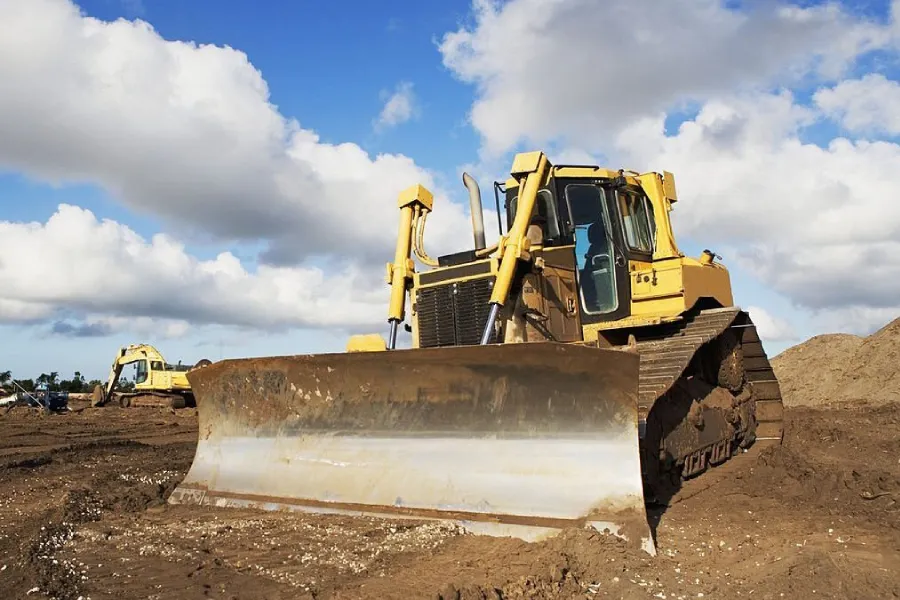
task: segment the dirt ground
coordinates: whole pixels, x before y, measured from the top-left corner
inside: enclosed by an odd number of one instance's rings
[[[195,411],[108,407],[46,417],[18,408],[0,419],[0,599],[54,597],[63,600],[114,598],[274,598],[664,598],[893,598],[900,593],[900,404],[837,408],[795,408],[787,411],[785,445],[743,455],[709,473],[717,476],[689,481],[674,504],[656,517],[659,553],[656,558],[627,549],[616,539],[583,531],[568,531],[552,541],[533,544],[507,539],[475,536],[438,522],[386,522],[373,519],[169,506],[164,500],[190,466],[197,432]]]

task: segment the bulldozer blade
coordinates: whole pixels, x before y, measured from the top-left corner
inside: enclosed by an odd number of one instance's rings
[[[192,504],[455,521],[473,533],[517,537],[532,541],[550,537],[569,527],[591,527],[614,534],[655,555],[644,503],[639,450],[637,393],[639,357],[633,353],[568,344],[542,342],[513,344],[225,360],[188,374],[199,412],[199,440],[192,467],[168,500],[173,504]]]

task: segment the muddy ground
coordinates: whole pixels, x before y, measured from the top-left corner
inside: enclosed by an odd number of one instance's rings
[[[444,524],[169,506],[164,501],[191,464],[198,423],[193,411],[108,407],[46,417],[19,408],[0,418],[0,598],[100,599],[105,598],[272,598],[760,598],[894,598],[900,596],[900,404],[836,408],[792,408],[787,411],[785,445],[740,456],[707,483],[688,481],[675,504],[658,516],[658,558],[629,550],[613,538],[572,530],[552,541],[536,544],[470,535]]]

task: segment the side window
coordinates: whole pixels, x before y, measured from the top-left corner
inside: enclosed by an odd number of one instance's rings
[[[544,229],[544,239],[552,239],[560,237],[560,228],[557,208],[550,191],[546,189],[540,189],[536,198],[535,215],[540,217],[546,221]],[[509,208],[509,222],[507,230],[514,220],[516,215],[518,200],[518,194],[510,201]]]
[[[156,371],[161,371],[166,370],[164,367],[162,362],[158,361],[152,361],[151,364],[151,370]]]
[[[537,201],[536,214],[546,219],[545,239],[559,238],[560,234],[559,219],[557,212],[557,208],[552,195],[548,190],[544,189],[539,191]]]
[[[648,197],[644,197],[643,199],[645,206],[645,208],[648,218],[652,251],[656,249],[656,241],[657,237],[655,217],[652,204]]]
[[[631,249],[639,252],[652,253],[653,248],[647,212],[647,205],[643,202],[643,198],[630,193],[618,192],[618,203],[626,241]]]

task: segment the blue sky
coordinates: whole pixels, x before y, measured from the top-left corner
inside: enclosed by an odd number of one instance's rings
[[[35,244],[34,264],[0,276],[18,317],[4,316],[2,364],[24,378],[52,370],[103,378],[117,346],[142,340],[156,344],[170,360],[342,350],[348,333],[378,328],[385,288],[377,287],[394,233],[391,209],[396,191],[425,177],[447,202],[446,223],[433,225],[437,247],[453,246],[453,236],[466,222],[459,172],[466,167],[479,175],[483,192],[504,176],[514,150],[546,147],[553,154],[604,159],[610,167],[674,170],[683,195],[675,211],[676,234],[684,251],[694,256],[707,246],[721,253],[731,271],[737,304],[755,309],[771,355],[815,333],[838,330],[867,333],[900,313],[891,283],[879,288],[880,298],[862,301],[842,288],[871,281],[869,269],[900,273],[900,265],[856,256],[881,256],[900,227],[900,214],[882,214],[880,236],[846,238],[840,248],[827,240],[862,198],[877,210],[899,183],[895,150],[900,133],[890,101],[899,73],[889,1],[841,2],[842,16],[814,13],[811,24],[777,22],[785,34],[755,46],[747,38],[773,30],[774,3],[723,3],[715,16],[726,32],[705,42],[716,50],[692,49],[692,36],[671,39],[672,51],[658,52],[636,31],[601,35],[608,21],[592,2],[582,3],[583,18],[558,5],[540,14],[521,9],[534,0],[515,0],[480,11],[469,2],[311,3],[149,0],[81,0],[80,11],[103,22],[145,20],[159,39],[131,27],[109,32],[106,51],[85,41],[83,19],[70,17],[53,36],[32,40],[28,56],[49,48],[37,76],[8,76],[26,100],[0,114],[0,135],[26,122],[43,144],[34,153],[0,145],[0,210],[17,242],[4,250],[7,265],[18,260],[13,249]],[[143,191],[165,157],[171,147],[171,171],[185,187],[171,192],[191,202],[190,187],[218,174],[234,174],[235,202],[270,210],[274,219],[227,218],[230,205],[207,198],[210,227],[196,214]],[[240,62],[220,51],[226,46],[241,51],[265,80],[275,112],[319,136],[285,173],[283,150],[262,138],[244,149],[241,141],[268,126]],[[258,269],[261,251],[274,246],[285,264],[267,280],[278,303],[272,309],[239,283],[226,294],[216,273],[236,267],[218,255],[230,251],[250,276]],[[53,251],[79,260],[62,275],[45,264],[55,255],[26,223],[46,225],[62,203],[91,212],[67,214],[94,243],[61,241]],[[143,93],[126,91],[97,113],[127,126],[114,146],[90,114],[103,93],[111,56],[133,62],[115,78],[137,77]],[[165,117],[165,107],[140,103],[156,89],[210,95],[221,108],[211,126],[200,109],[184,109],[177,129],[152,120]],[[389,97],[406,82],[412,91],[410,116],[391,126],[374,126]],[[364,317],[352,317],[353,294],[337,273],[318,273],[321,268],[349,269],[369,285]],[[56,22],[45,16],[63,14],[66,0],[43,0],[27,6],[22,23]],[[92,93],[56,86],[49,72],[70,60]],[[685,0],[671,31],[708,31],[695,3]],[[836,170],[866,163],[876,172],[863,189],[833,177]],[[90,323],[105,336],[74,337],[49,333],[63,317],[67,323]],[[333,293],[296,298],[281,293],[321,276]],[[178,41],[216,45],[211,54],[188,49],[177,59],[152,59]],[[343,174],[334,174],[330,143],[353,155]],[[226,132],[239,151],[205,141],[211,128]],[[284,192],[284,180],[307,177],[314,170],[313,187]],[[8,291],[34,278],[46,289],[20,297]],[[839,34],[871,44],[852,51],[837,50]],[[400,155],[410,163],[374,166],[380,154]],[[343,183],[359,172],[379,180],[349,188]],[[315,192],[324,193],[321,204],[347,207],[317,216]],[[185,268],[209,274],[208,283],[188,283]],[[245,172],[243,165],[269,150],[276,155]],[[867,96],[867,87],[840,86],[857,80],[886,92]],[[812,222],[800,221],[815,206],[828,208]],[[835,138],[858,145],[847,151],[833,150]],[[867,129],[857,124],[864,111],[877,116]],[[696,72],[668,77],[696,59]],[[623,72],[607,57],[620,47]],[[640,10],[639,3],[614,3],[619,11]],[[598,59],[568,72],[585,55]],[[80,32],[67,50],[66,31]],[[778,103],[775,97],[788,91],[794,100]],[[802,2],[794,6],[821,8],[823,3]],[[599,35],[577,36],[579,26]],[[323,328],[307,326],[325,318]]]

